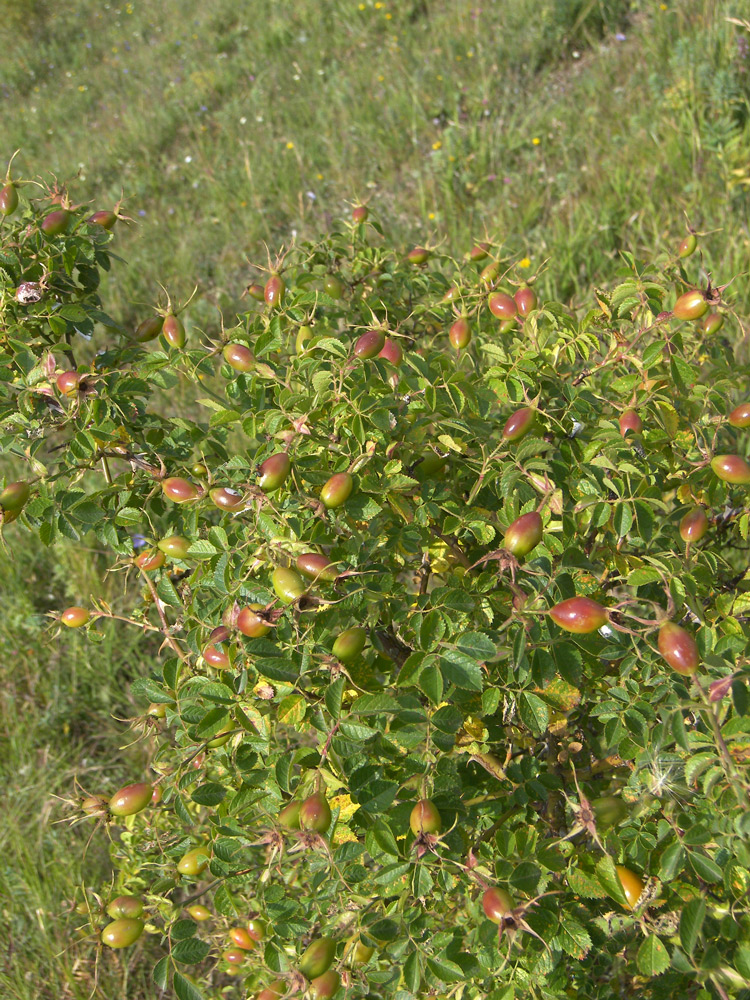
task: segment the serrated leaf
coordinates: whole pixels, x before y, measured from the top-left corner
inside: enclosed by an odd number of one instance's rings
[[[196,964],[203,961],[210,952],[211,948],[210,944],[193,937],[180,941],[175,944],[171,951],[172,958],[176,961],[185,964]]]
[[[167,954],[157,962],[152,971],[152,979],[159,990],[166,990],[168,983],[168,978],[170,967],[170,959]]]
[[[627,899],[615,867],[613,860],[608,856],[604,856],[596,865],[596,875],[605,892],[623,906],[627,905]]]
[[[299,694],[292,694],[283,699],[278,707],[277,714],[277,718],[279,722],[285,725],[296,726],[300,724],[305,717],[306,709],[306,702],[304,697]]]
[[[682,947],[688,955],[692,955],[699,937],[705,917],[706,909],[705,901],[701,896],[688,902],[683,908],[680,918],[679,934]]]
[[[659,877],[663,883],[670,881],[678,875],[684,867],[686,856],[685,850],[679,841],[676,841],[667,847],[662,855],[660,864]]]
[[[181,974],[175,971],[173,982],[174,989],[179,1000],[204,1000],[203,996],[196,986]]]
[[[639,970],[643,975],[648,977],[657,976],[664,972],[670,965],[670,958],[666,948],[660,939],[655,935],[649,935],[640,945],[636,958],[636,962]]]
[[[482,672],[479,663],[475,660],[456,650],[446,650],[440,654],[440,665],[445,682],[467,690],[481,691],[483,686]]]
[[[602,898],[606,896],[606,892],[598,881],[593,876],[577,868],[568,872],[567,879],[568,884],[573,892],[586,898]]]
[[[549,723],[549,710],[544,701],[536,695],[526,692],[522,692],[518,700],[519,715],[525,726],[535,735],[540,736],[545,732]]]
[[[467,977],[464,971],[459,965],[443,956],[439,958],[430,957],[426,959],[427,966],[432,974],[441,981],[447,983],[464,981]]]
[[[591,947],[591,939],[588,933],[582,925],[572,917],[565,915],[555,936],[555,942],[574,958],[583,959]]]
[[[324,697],[327,710],[334,720],[338,719],[340,714],[345,683],[345,679],[342,675],[326,688]]]

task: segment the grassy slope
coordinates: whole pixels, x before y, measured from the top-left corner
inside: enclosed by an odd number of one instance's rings
[[[717,278],[742,271],[747,261],[750,59],[737,42],[743,31],[725,20],[743,5],[713,0],[630,4],[617,0],[539,0],[530,21],[528,0],[481,4],[480,0],[406,0],[400,4],[331,0],[278,0],[105,4],[95,0],[4,0],[0,39],[5,56],[0,74],[0,157],[22,146],[18,169],[27,175],[82,176],[70,186],[74,197],[109,206],[125,191],[128,211],[142,224],[120,232],[119,245],[129,265],[111,278],[104,297],[123,318],[134,319],[156,295],[159,280],[182,298],[199,282],[202,293],[190,310],[197,323],[216,324],[212,302],[230,310],[251,273],[247,260],[265,262],[264,239],[273,250],[297,233],[319,233],[354,200],[367,199],[406,244],[444,237],[458,250],[489,231],[537,268],[547,258],[556,296],[581,301],[595,284],[613,279],[620,246],[649,251],[674,242],[684,230],[684,216],[713,233],[702,241]],[[89,997],[94,980],[65,924],[82,873],[81,852],[90,828],[59,825],[77,777],[87,789],[112,788],[138,770],[138,751],[117,752],[132,736],[118,720],[132,714],[126,687],[145,651],[119,632],[94,649],[69,633],[56,643],[44,633],[44,612],[97,595],[122,598],[120,578],[97,583],[97,554],[71,549],[41,553],[19,530],[7,532],[0,628],[0,779],[9,793],[0,823],[0,918],[10,934],[0,953],[0,994],[18,1000]],[[100,968],[101,995],[143,999],[155,994],[119,957],[108,955]],[[102,834],[94,839],[84,865],[93,883],[107,864]],[[747,305],[747,282],[738,282],[736,294]]]

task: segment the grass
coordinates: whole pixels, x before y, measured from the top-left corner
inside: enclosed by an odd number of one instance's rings
[[[444,240],[458,252],[489,232],[529,262],[529,275],[550,262],[540,281],[542,292],[580,305],[615,276],[622,247],[649,254],[677,243],[688,220],[702,232],[706,266],[720,281],[747,268],[750,175],[750,32],[727,19],[743,15],[740,1],[508,0],[501,4],[462,0],[294,0],[106,3],[91,0],[5,0],[0,21],[0,127],[6,159],[18,147],[17,169],[25,177],[69,179],[72,198],[108,208],[125,192],[127,212],[140,224],[118,229],[118,249],[130,264],[112,273],[102,294],[111,312],[130,323],[142,318],[163,282],[178,299],[200,286],[188,317],[215,333],[218,307],[230,314],[266,250],[327,229],[354,203],[364,199],[404,245]],[[87,790],[112,789],[138,771],[139,749],[119,750],[130,739],[121,720],[135,714],[127,691],[147,652],[137,638],[106,632],[97,648],[68,633],[54,640],[44,615],[94,594],[125,602],[120,577],[100,578],[101,556],[73,545],[47,552],[18,531],[8,531],[3,563],[0,633],[0,777],[7,792],[0,827],[0,916],[8,933],[0,954],[0,995],[19,1000],[89,997],[94,986],[88,943],[77,944],[69,919],[84,872],[92,884],[107,876],[106,837],[97,835],[81,861],[90,827],[61,824],[78,780]],[[135,966],[110,955],[100,964],[100,995],[146,1000],[156,994]],[[748,307],[748,282],[732,286],[739,307]]]
[[[593,285],[610,278],[621,246],[651,252],[683,235],[686,215],[698,228],[716,231],[704,241],[708,262],[723,273],[743,267],[747,252],[750,57],[742,46],[748,32],[726,20],[743,5],[715,0],[628,3],[623,0],[539,0],[531,17],[525,0],[480,5],[479,0],[277,2],[258,0],[248,9],[231,1],[115,4],[81,1],[36,5],[37,17],[10,29],[15,57],[4,64],[0,125],[8,153],[20,146],[19,167],[31,174],[74,178],[71,194],[100,206],[112,205],[124,190],[130,213],[140,224],[118,238],[130,268],[112,277],[107,296],[130,321],[156,297],[158,280],[184,299],[197,282],[202,293],[191,314],[199,324],[218,323],[211,302],[231,311],[252,271],[247,260],[266,264],[263,240],[274,250],[298,234],[319,234],[359,199],[367,199],[406,245],[441,238],[460,250],[488,230],[537,267],[549,257],[557,296],[580,301]],[[26,0],[12,0],[11,9],[26,10]]]

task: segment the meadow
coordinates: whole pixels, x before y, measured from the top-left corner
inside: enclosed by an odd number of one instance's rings
[[[692,1],[548,0],[495,3],[462,0],[237,2],[137,2],[5,0],[0,19],[0,127],[5,161],[19,148],[13,172],[22,178],[67,181],[72,199],[108,209],[124,194],[123,210],[134,222],[117,226],[117,251],[126,261],[101,288],[108,311],[131,327],[148,313],[163,284],[179,300],[199,289],[187,315],[189,332],[214,332],[240,305],[243,289],[276,250],[296,237],[319,235],[361,200],[403,246],[444,244],[458,253],[486,235],[504,242],[548,291],[545,262],[554,261],[555,297],[579,307],[616,279],[620,249],[651,255],[674,246],[691,224],[700,234],[705,270],[720,282],[735,274],[732,304],[747,312],[750,187],[750,24],[742,22],[742,2]],[[95,883],[108,868],[102,836],[86,847],[92,824],[69,824],[76,795],[129,776],[149,735],[140,721],[125,735],[122,721],[137,714],[127,687],[157,650],[136,636],[127,644],[109,632],[96,648],[74,634],[56,638],[46,613],[93,596],[123,600],[122,576],[100,579],[101,558],[93,546],[33,546],[21,529],[4,533],[0,635],[0,776],[6,790],[0,835],[0,994],[16,1000],[113,996],[140,1000],[157,995],[134,955],[108,960],[96,978],[89,943],[75,941],[67,925],[84,872]]]

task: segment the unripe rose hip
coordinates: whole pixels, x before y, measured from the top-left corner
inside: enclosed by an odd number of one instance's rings
[[[125,817],[136,814],[144,809],[151,803],[153,788],[152,784],[143,782],[125,786],[113,795],[109,801],[109,810],[114,816]]]
[[[199,491],[197,487],[188,480],[181,477],[170,477],[163,480],[161,484],[164,495],[175,503],[184,503],[193,501],[197,499],[199,495]]]
[[[253,603],[240,610],[237,619],[237,628],[245,635],[252,638],[257,638],[266,635],[272,628],[259,616],[257,612],[264,610],[264,605]]]
[[[616,865],[615,867],[620,882],[623,888],[627,901],[626,908],[631,910],[635,909],[635,907],[644,890],[644,883],[642,879],[630,870],[624,866]]]
[[[223,348],[222,353],[224,360],[236,371],[243,373],[253,370],[255,363],[255,359],[253,354],[248,347],[239,343],[228,343]]]
[[[90,619],[90,613],[87,609],[77,606],[72,606],[61,613],[60,622],[70,628],[77,628],[87,624]]]
[[[110,948],[117,949],[128,947],[135,943],[142,934],[144,929],[144,923],[139,919],[123,918],[114,921],[105,927],[101,933],[101,942]]]
[[[111,901],[108,905],[106,909],[107,914],[114,919],[125,918],[130,918],[132,919],[141,917],[144,911],[144,903],[139,897],[131,896],[120,896]]]
[[[281,305],[284,298],[286,287],[283,278],[277,274],[272,274],[266,283],[264,289],[264,300],[269,307],[277,307]]]
[[[502,435],[505,440],[513,442],[519,440],[527,434],[532,428],[535,422],[536,410],[530,407],[524,407],[512,414],[508,419],[503,429]]]
[[[273,571],[272,578],[272,586],[274,591],[281,601],[286,604],[290,604],[297,600],[304,594],[306,587],[302,579],[296,571],[290,568],[278,567]]]
[[[420,836],[426,834],[435,834],[439,833],[442,827],[442,821],[438,810],[432,801],[427,799],[420,799],[413,808],[410,815],[410,827],[415,836]]]
[[[619,416],[619,426],[622,437],[626,437],[628,433],[636,434],[641,434],[643,427],[642,421],[636,410],[632,409],[627,409]]]
[[[488,298],[488,305],[490,310],[494,316],[502,320],[513,319],[517,314],[518,310],[515,300],[510,296],[502,292],[495,291],[490,294]]]
[[[524,317],[534,310],[538,308],[538,299],[534,290],[531,287],[525,286],[520,288],[515,292],[513,297],[519,314]]]
[[[360,655],[365,645],[367,634],[366,629],[359,627],[354,627],[341,632],[333,643],[332,652],[342,663],[350,663],[355,661]]]
[[[672,311],[675,318],[679,320],[694,320],[702,318],[708,310],[708,303],[703,292],[699,290],[692,290],[679,296]]]
[[[543,522],[539,513],[534,511],[529,513],[522,515],[511,524],[506,531],[504,539],[505,548],[518,558],[525,556],[535,548],[542,539],[543,529]]]
[[[498,887],[490,887],[484,893],[482,897],[482,905],[485,915],[493,922],[497,924],[501,924],[505,918],[511,914],[514,908],[513,900],[509,893],[503,889]]]
[[[377,356],[382,350],[385,344],[385,334],[380,330],[371,330],[362,334],[357,340],[353,350],[354,355],[361,360],[368,360]]]
[[[466,317],[460,317],[451,326],[449,332],[449,339],[452,346],[457,350],[465,349],[471,341],[472,337],[470,326]]]
[[[741,457],[737,455],[716,455],[711,461],[711,467],[716,476],[722,481],[737,485],[750,485],[750,465]]]
[[[161,539],[157,543],[157,547],[169,557],[183,560],[188,557],[188,552],[191,543],[184,537],[177,535],[172,535]]]
[[[697,239],[695,234],[690,233],[679,242],[678,249],[678,257],[683,259],[691,255],[697,247]]]
[[[335,582],[338,578],[338,573],[335,566],[327,556],[317,553],[312,552],[300,554],[296,560],[296,567],[299,572],[310,579],[319,580],[323,580],[327,582]]]
[[[549,612],[550,617],[560,627],[569,632],[580,634],[587,634],[595,631],[602,627],[608,620],[608,613],[606,609],[595,601],[585,596],[578,596],[566,600],[554,606]]]
[[[685,676],[692,676],[697,670],[700,664],[700,655],[695,641],[691,634],[674,622],[666,622],[660,627],[657,644],[660,654],[675,671]]]
[[[276,490],[285,482],[291,471],[291,462],[287,452],[281,452],[270,456],[258,467],[259,477],[258,486],[265,492],[270,492]]]
[[[324,936],[313,941],[304,952],[299,963],[299,969],[306,978],[313,979],[323,975],[328,969],[333,961],[335,953],[335,942],[331,939]]]
[[[137,327],[135,333],[135,339],[140,343],[144,343],[152,340],[159,336],[162,330],[164,321],[162,316],[153,316],[142,321]]]
[[[348,473],[337,473],[332,476],[324,485],[321,489],[321,500],[326,507],[330,509],[337,508],[343,505],[352,493],[354,482],[353,477]]]
[[[745,428],[750,426],[750,402],[744,402],[736,407],[728,416],[728,421],[731,426],[740,429]]]
[[[323,833],[327,831],[330,825],[332,817],[330,806],[325,797],[320,793],[314,793],[302,802],[299,813],[300,829],[312,830],[319,833]]]
[[[162,327],[162,335],[170,346],[177,349],[184,347],[186,340],[186,334],[184,326],[180,319],[173,314],[169,314],[164,319]]]
[[[679,533],[684,542],[696,542],[702,539],[705,535],[709,526],[707,515],[702,507],[696,507],[685,514],[680,521],[679,526]]]

